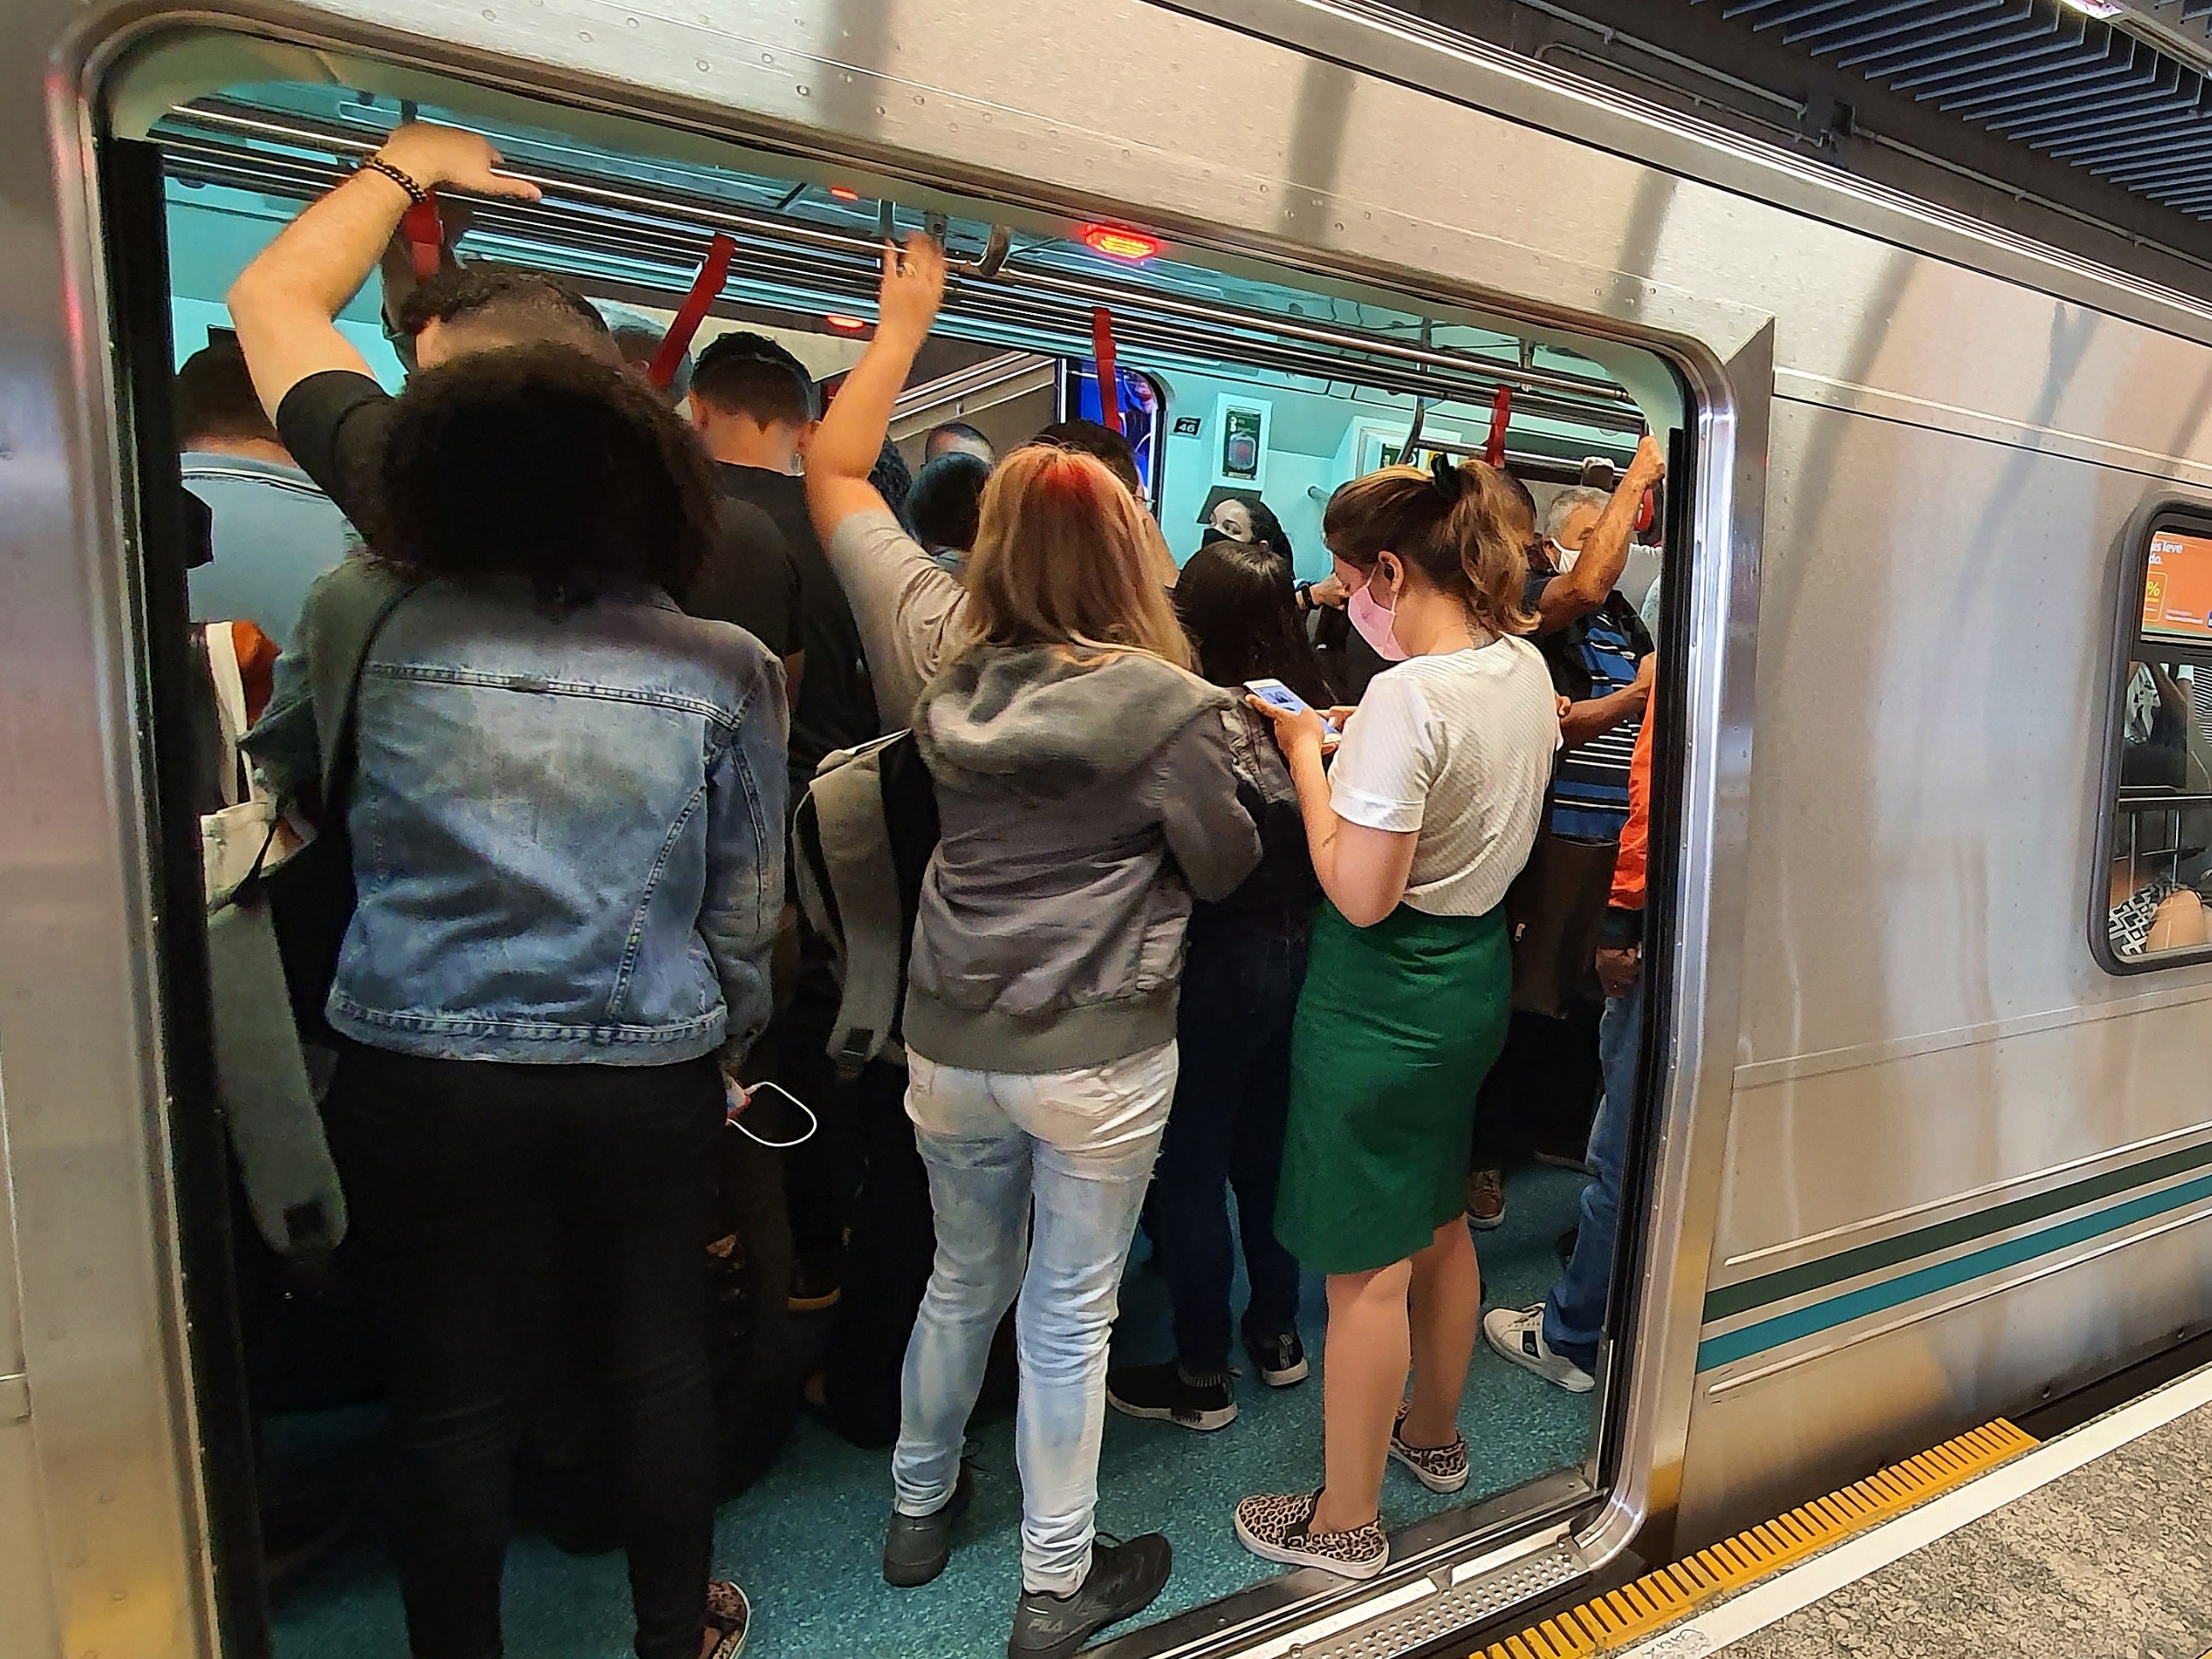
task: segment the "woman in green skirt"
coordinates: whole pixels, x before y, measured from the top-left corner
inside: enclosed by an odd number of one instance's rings
[[[1504,1040],[1511,971],[1502,900],[1531,849],[1559,735],[1557,700],[1520,604],[1527,572],[1501,475],[1479,462],[1390,468],[1354,482],[1331,500],[1323,528],[1342,579],[1392,608],[1391,634],[1406,659],[1373,679],[1326,774],[1321,716],[1268,712],[1293,777],[1323,893],[1295,1029],[1288,1132],[1276,1214],[1277,1233],[1306,1267],[1327,1274],[1329,1320],[1324,1361],[1325,1484],[1318,1492],[1249,1497],[1237,1508],[1235,1525],[1245,1546],[1271,1560],[1366,1578],[1388,1563],[1379,1502],[1387,1462],[1395,1457],[1433,1491],[1457,1491],[1468,1481],[1468,1451],[1455,1424],[1480,1316],[1480,1275],[1463,1215],[1462,1185],[1478,1087]]]

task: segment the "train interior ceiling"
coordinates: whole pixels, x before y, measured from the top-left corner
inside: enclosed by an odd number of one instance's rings
[[[179,363],[228,325],[222,296],[241,268],[296,212],[410,115],[487,132],[544,200],[475,204],[455,252],[562,272],[592,295],[667,323],[721,232],[737,250],[697,343],[732,328],[769,333],[828,383],[863,349],[884,231],[940,228],[956,264],[944,319],[901,401],[892,435],[916,466],[923,434],[942,420],[970,422],[1005,448],[1057,417],[1100,414],[1093,349],[1101,312],[1118,353],[1121,398],[1159,520],[1178,559],[1199,546],[1205,515],[1225,492],[1265,501],[1280,519],[1302,577],[1327,572],[1320,514],[1334,487],[1398,455],[1418,419],[1422,450],[1482,453],[1499,422],[1508,460],[1538,495],[1626,462],[1641,432],[1686,425],[1680,384],[1662,359],[1632,348],[1534,329],[1444,301],[1218,254],[1121,216],[1097,223],[479,88],[374,63],[201,33],[151,52],[122,76],[111,105],[114,135],[156,145],[165,173],[173,354]],[[717,1557],[755,1600],[754,1655],[991,1651],[1015,1595],[1019,1497],[1009,1411],[988,1401],[975,1425],[982,1485],[950,1571],[921,1591],[888,1590],[876,1568],[890,1490],[884,1449],[852,1446],[802,1410],[720,1514]],[[375,1386],[344,1300],[273,1296],[251,1360],[276,1651],[289,1659],[365,1659],[404,1650],[401,1613],[375,1521]],[[1127,1651],[1193,1650],[1348,1592],[1342,1581],[1295,1579],[1248,1595],[1276,1573],[1237,1547],[1228,1518],[1239,1496],[1318,1481],[1322,1387],[1273,1392],[1242,1384],[1239,1421],[1217,1434],[1109,1415],[1101,1470],[1101,1528],[1123,1535],[1162,1528],[1176,1549],[1176,1575]],[[1608,1384],[1577,1397],[1506,1365],[1480,1346],[1463,1419],[1475,1472],[1467,1492],[1443,1498],[1394,1479],[1384,1502],[1400,1555],[1465,1556],[1594,1498]],[[622,1559],[552,1498],[520,1516],[506,1589],[511,1650],[550,1659],[590,1659],[628,1650]],[[1583,1182],[1579,1172],[1529,1164],[1510,1171],[1504,1224],[1479,1238],[1488,1305],[1527,1306],[1550,1286]],[[1124,1286],[1116,1363],[1170,1355],[1166,1291],[1140,1236]],[[825,1342],[835,1310],[751,1319],[750,1331],[781,1326],[775,1367],[801,1376]],[[396,387],[404,371],[384,337],[374,277],[340,319],[380,378]],[[1317,1358],[1325,1316],[1319,1280],[1309,1278],[1300,1324]],[[1622,589],[1640,603],[1660,564],[1653,547],[1636,553]]]

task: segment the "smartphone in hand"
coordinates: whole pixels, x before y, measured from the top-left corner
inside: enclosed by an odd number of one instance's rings
[[[1304,713],[1310,707],[1299,696],[1277,678],[1260,678],[1246,682],[1246,689],[1263,702],[1286,714]],[[1332,742],[1341,738],[1341,730],[1323,713],[1324,741]]]

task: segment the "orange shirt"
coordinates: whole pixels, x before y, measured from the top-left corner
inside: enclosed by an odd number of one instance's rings
[[[1653,734],[1656,721],[1648,708],[1633,749],[1629,781],[1629,814],[1621,833],[1609,903],[1617,909],[1641,911],[1646,904],[1650,784]]]
[[[273,692],[273,667],[281,650],[255,623],[245,620],[230,623],[246,701],[248,723],[258,720]]]

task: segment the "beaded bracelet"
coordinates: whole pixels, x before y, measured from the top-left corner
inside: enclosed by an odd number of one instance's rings
[[[411,204],[420,205],[428,198],[428,192],[407,173],[379,155],[373,155],[362,161],[360,166],[362,170],[372,170],[384,175],[398,185],[407,193]]]

